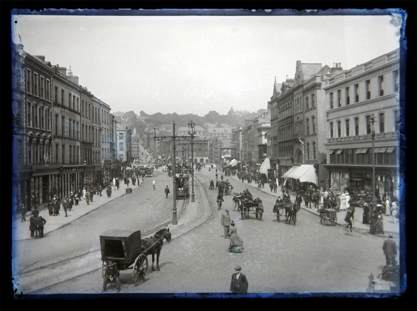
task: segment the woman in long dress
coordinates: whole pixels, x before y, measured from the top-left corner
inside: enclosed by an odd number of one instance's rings
[[[236,253],[240,253],[242,252],[244,248],[243,246],[243,242],[239,236],[238,236],[236,228],[233,222],[231,224],[230,232],[229,230],[230,235],[230,239],[229,252]]]

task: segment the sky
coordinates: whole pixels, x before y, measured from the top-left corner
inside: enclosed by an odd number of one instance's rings
[[[44,55],[49,62],[71,69],[74,75],[78,75],[80,84],[87,87],[94,95],[110,105],[112,112],[133,110],[138,113],[142,110],[148,113],[192,113],[203,115],[212,110],[225,114],[232,106],[234,110],[256,111],[267,108],[267,103],[272,94],[274,78],[279,82],[294,77],[296,61],[327,64],[340,63],[344,69],[348,69],[399,47],[398,27],[391,24],[392,16],[190,16],[71,16],[15,15],[12,20],[14,38],[21,38],[25,51],[33,55]]]

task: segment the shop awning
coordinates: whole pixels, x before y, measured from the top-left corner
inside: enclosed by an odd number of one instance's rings
[[[301,165],[292,173],[294,179],[298,179],[301,182],[307,182],[312,183],[317,185],[317,175],[314,166],[310,164],[303,164],[305,165]]]
[[[295,166],[293,167],[282,176],[285,178],[291,178],[299,180],[301,182],[307,182],[312,183],[317,185],[317,175],[315,169],[313,165],[309,165],[303,164],[305,165]]]
[[[271,167],[269,158],[265,158],[265,159],[262,164],[259,170],[260,173],[267,175],[268,173],[268,171]]]
[[[335,148],[334,150],[330,150],[329,153],[329,154],[333,154],[337,151]]]
[[[368,149],[369,148],[364,148],[360,149],[357,149],[355,153],[358,154],[362,154],[367,153]]]
[[[387,153],[391,153],[395,151],[395,147],[387,147],[386,150]]]
[[[341,154],[343,150],[340,149],[336,151],[336,154]]]
[[[385,147],[381,148],[374,148],[374,153],[385,153],[386,149]]]
[[[298,167],[299,166],[294,166],[292,167],[288,170],[288,171],[283,174],[283,178],[295,178],[291,176],[293,175],[292,174]]]
[[[229,164],[231,167],[237,166],[236,165],[240,162],[235,159],[234,159],[230,161]]]

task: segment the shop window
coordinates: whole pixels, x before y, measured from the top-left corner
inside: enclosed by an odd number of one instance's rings
[[[394,88],[394,92],[398,92],[399,90],[399,72],[400,71],[396,70],[394,71],[393,72],[393,80]]]
[[[350,103],[350,93],[349,95],[350,91],[350,88],[348,87],[345,88],[346,101],[346,105],[349,105]]]
[[[385,131],[385,115],[382,111],[382,113],[379,113],[379,131],[380,133],[384,133]]]
[[[359,84],[355,84],[354,87],[355,97],[355,101],[356,103],[359,102]]]
[[[341,90],[337,90],[337,99],[338,107],[341,107]]]
[[[334,99],[332,91],[330,94],[329,92],[330,107],[330,109],[333,109],[334,107]]]
[[[379,96],[383,96],[384,95],[384,91],[383,86],[384,77],[385,76],[382,75],[378,76],[378,90]]]
[[[366,80],[365,83],[366,95],[366,99],[370,99],[371,97],[371,92],[370,85],[371,81],[370,80]]]

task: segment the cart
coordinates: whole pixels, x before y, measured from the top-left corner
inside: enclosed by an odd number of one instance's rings
[[[324,208],[319,211],[320,213],[320,223],[324,225],[336,225],[337,222],[335,221],[337,220],[336,213],[336,209],[324,209]]]
[[[141,231],[132,231],[115,229],[107,231],[100,235],[102,268],[103,286],[103,290],[107,289],[105,285],[113,280],[120,284],[118,276],[120,270],[125,270],[132,269],[132,274],[133,280],[136,286],[140,279],[144,279],[145,274],[148,268],[148,263],[146,250],[142,248]]]

